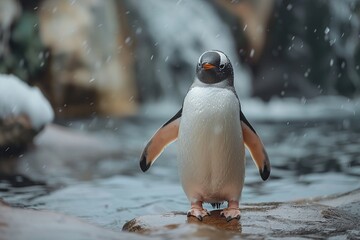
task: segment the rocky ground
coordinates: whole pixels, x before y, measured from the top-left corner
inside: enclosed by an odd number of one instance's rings
[[[77,240],[84,239],[90,240],[95,239],[111,240],[116,239],[142,239],[141,237],[130,233],[112,231],[84,222],[75,218],[57,213],[45,211],[38,211],[27,209],[12,208],[0,202],[0,238],[4,240],[29,239],[54,239],[52,240],[61,239]]]
[[[20,201],[10,197],[0,200],[0,240],[57,239],[168,239],[277,239],[281,238],[310,239],[360,239],[360,188],[347,193],[293,201],[253,203],[243,202],[241,206],[242,217],[239,221],[235,220],[228,222],[219,215],[219,210],[212,211],[211,215],[200,222],[195,218],[188,218],[185,212],[171,212],[176,207],[184,211],[186,206],[175,204],[163,209],[151,202],[168,202],[175,194],[160,198],[141,194],[126,198],[121,198],[123,194],[136,191],[137,187],[142,186],[141,181],[133,179],[137,184],[133,185],[124,178],[117,178],[113,183],[88,185],[86,192],[78,181],[87,181],[100,176],[105,178],[122,173],[117,171],[131,172],[124,166],[138,168],[137,161],[134,167],[129,161],[117,168],[112,168],[118,159],[111,162],[112,169],[106,171],[97,165],[108,158],[126,159],[125,146],[112,138],[74,130],[50,124],[36,139],[33,147],[23,156],[18,158],[0,159],[0,175],[24,179],[25,176],[47,185],[43,190],[61,185],[78,186],[69,191],[65,188],[49,193],[35,201]],[[3,193],[12,189],[19,195],[26,191],[5,185],[0,189]],[[173,185],[164,185],[155,195],[163,196],[167,189],[173,188]],[[31,198],[39,197],[29,188]],[[319,188],[313,187],[311,191],[315,191],[320,196]],[[102,208],[98,211],[87,211],[89,208]],[[121,203],[126,207],[119,210]],[[310,191],[303,188],[296,191]],[[331,185],[320,185],[324,188]],[[62,206],[61,202],[69,202]],[[340,179],[334,179],[333,184]],[[141,200],[149,197],[147,201]],[[81,208],[80,212],[75,210]]]
[[[185,213],[171,213],[163,215],[143,216],[136,218],[124,225],[124,231],[140,233],[145,235],[169,237],[176,235],[176,237],[190,238],[195,237],[211,239],[229,238],[235,236],[239,236],[251,239],[266,239],[289,238],[294,237],[319,239],[333,237],[355,239],[360,238],[360,189],[347,194],[312,200],[304,200],[295,202],[267,203],[253,205],[251,204],[246,204],[241,208],[242,216],[240,221],[234,220],[227,222],[224,218],[219,215],[220,210],[215,210],[211,212],[211,216],[207,217],[201,222],[192,217],[188,218]]]
[[[140,216],[124,224],[123,230],[116,231],[103,228],[63,214],[47,211],[39,211],[28,209],[12,208],[3,203],[0,204],[0,235],[2,239],[70,239],[140,239],[144,238],[151,239],[187,238],[196,239],[225,239],[235,237],[250,239],[306,238],[319,239],[327,238],[346,239],[360,239],[360,189],[348,193],[322,198],[292,202],[252,204],[244,204],[241,209],[242,216],[240,221],[234,220],[228,222],[219,215],[219,210],[212,211],[211,216],[207,217],[201,222],[192,217],[188,218],[184,212],[173,212],[161,215]]]

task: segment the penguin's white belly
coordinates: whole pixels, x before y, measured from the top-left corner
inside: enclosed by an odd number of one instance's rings
[[[178,137],[178,148],[179,170],[181,180],[185,193],[191,202],[200,201],[214,203],[232,200],[239,200],[243,186],[245,170],[245,161],[244,146],[240,121],[240,112],[238,99],[233,92],[227,89],[211,87],[195,87],[190,90],[185,98],[183,108]]]

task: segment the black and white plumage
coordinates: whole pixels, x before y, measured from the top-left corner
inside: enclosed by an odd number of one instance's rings
[[[227,56],[222,51],[207,51],[200,56],[196,69],[196,77],[184,100],[183,106],[178,113],[160,128],[151,139],[143,151],[140,162],[141,170],[146,171],[164,149],[166,145],[177,139],[178,145],[179,174],[183,188],[191,204],[191,210],[187,213],[200,219],[210,214],[202,206],[203,202],[211,203],[214,207],[225,201],[228,202],[228,208],[223,209],[222,214],[229,220],[240,217],[239,202],[244,183],[245,169],[245,146],[247,146],[263,180],[267,179],[270,174],[270,163],[264,147],[259,137],[242,112],[240,107],[240,103],[234,87],[234,77],[232,65]]]

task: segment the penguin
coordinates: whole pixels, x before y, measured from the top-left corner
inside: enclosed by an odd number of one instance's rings
[[[180,180],[184,191],[191,205],[188,216],[193,216],[200,220],[211,214],[203,207],[203,203],[210,203],[214,207],[219,207],[223,202],[227,202],[227,207],[222,210],[220,214],[225,217],[227,221],[234,219],[240,219],[240,212],[239,203],[244,183],[245,169],[245,146],[249,151],[251,156],[259,171],[261,177],[264,181],[269,178],[271,168],[269,159],[264,146],[259,136],[246,118],[241,109],[239,98],[234,87],[234,74],[232,65],[229,59],[223,52],[216,50],[204,52],[199,58],[196,68],[196,77],[184,99],[182,107],[173,117],[160,127],[147,144],[140,157],[140,167],[143,172],[147,171],[168,144],[178,139],[178,164]]]

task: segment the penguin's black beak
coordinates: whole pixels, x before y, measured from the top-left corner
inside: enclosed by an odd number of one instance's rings
[[[208,70],[215,68],[215,66],[209,63],[204,63],[202,66],[203,69]]]

